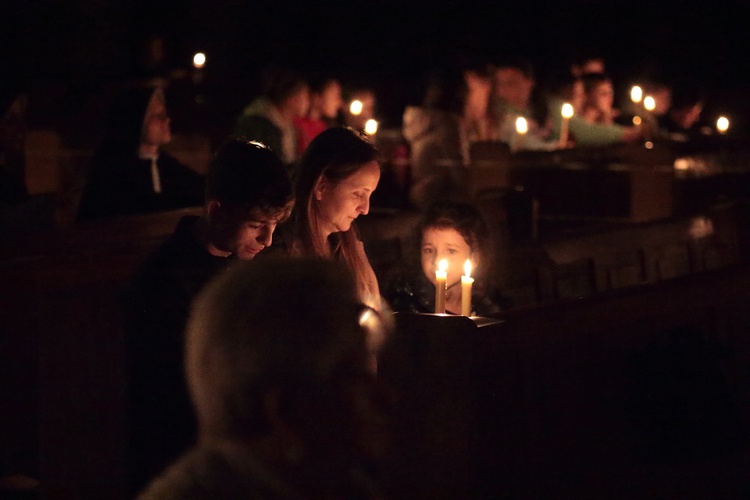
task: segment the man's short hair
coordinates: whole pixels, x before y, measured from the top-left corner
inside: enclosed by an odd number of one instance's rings
[[[351,369],[366,368],[367,358],[366,335],[359,322],[362,310],[358,303],[353,279],[343,267],[331,261],[315,259],[294,259],[275,256],[261,261],[239,262],[204,290],[194,303],[187,329],[186,352],[186,370],[189,388],[198,416],[203,437],[208,439],[251,438],[262,435],[269,430],[264,411],[264,398],[270,391],[279,390],[285,393],[302,391],[316,397],[319,390],[324,397],[331,397],[329,389],[344,377],[351,376]]]
[[[267,213],[289,212],[293,200],[292,187],[287,171],[278,156],[267,147],[261,143],[240,138],[233,138],[224,143],[216,153],[209,169],[206,184],[206,200],[240,207],[250,210],[258,210]]]

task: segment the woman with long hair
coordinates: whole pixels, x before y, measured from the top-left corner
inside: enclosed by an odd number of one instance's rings
[[[377,187],[380,177],[379,152],[368,140],[351,129],[342,127],[335,127],[322,132],[310,144],[293,171],[296,203],[291,219],[285,230],[285,242],[288,252],[293,255],[314,256],[338,260],[344,263],[354,275],[361,301],[380,311],[380,291],[375,274],[364,251],[364,247],[354,223],[356,218],[369,212],[371,195]]]

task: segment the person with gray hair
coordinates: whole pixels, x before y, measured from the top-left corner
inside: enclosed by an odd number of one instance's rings
[[[199,444],[154,480],[140,496],[142,500],[209,498],[374,498],[379,494],[366,470],[383,451],[385,440],[384,419],[373,373],[369,368],[371,337],[377,329],[367,322],[373,312],[359,304],[354,281],[346,269],[328,260],[274,256],[262,261],[240,262],[206,288],[194,302],[186,332],[186,376],[199,423]]]

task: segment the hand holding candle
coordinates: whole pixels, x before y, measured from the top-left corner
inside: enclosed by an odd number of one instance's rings
[[[561,109],[561,113],[562,119],[561,124],[561,128],[558,146],[560,148],[565,148],[568,142],[569,128],[569,122],[574,114],[573,106],[569,103],[564,103]]]
[[[470,277],[472,266],[471,261],[467,259],[464,265],[464,275],[461,279],[462,307],[461,314],[464,316],[471,316],[471,298],[472,286],[474,279]]]
[[[447,283],[447,270],[448,264],[447,260],[444,259],[438,262],[438,270],[436,270],[436,288],[435,311],[436,314],[445,314],[445,306]]]

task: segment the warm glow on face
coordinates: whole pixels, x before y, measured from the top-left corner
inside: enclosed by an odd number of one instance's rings
[[[632,120],[633,124],[637,126],[640,125],[641,125],[642,121],[640,117],[638,116],[634,116]]]
[[[631,90],[631,99],[634,103],[638,103],[642,101],[643,97],[643,91],[641,87],[636,85]]]
[[[646,96],[643,101],[644,105],[644,108],[649,111],[653,111],[654,110],[656,106],[655,99],[651,96]]]
[[[439,261],[438,265],[438,269],[439,271],[444,273],[447,272],[448,265],[448,261],[445,259],[443,259]]]
[[[718,118],[716,125],[717,130],[721,133],[725,133],[728,130],[729,126],[729,121],[727,117],[723,116],[722,116]]]
[[[350,107],[349,109],[351,114],[357,116],[361,114],[363,109],[363,104],[360,100],[355,100],[351,102]]]
[[[204,53],[200,52],[199,52],[194,55],[193,59],[193,63],[194,67],[199,69],[204,67],[206,62],[206,57]]]
[[[526,134],[528,131],[528,125],[527,120],[523,117],[518,117],[516,121],[516,130],[518,134]]]
[[[377,121],[373,119],[369,119],[365,124],[364,130],[366,134],[370,135],[374,135],[377,132],[378,128],[378,123]]]
[[[470,277],[472,268],[471,261],[467,259],[464,264],[464,274],[466,277]]]
[[[563,118],[570,119],[574,114],[574,110],[573,106],[569,103],[564,103],[561,110],[561,114]]]

